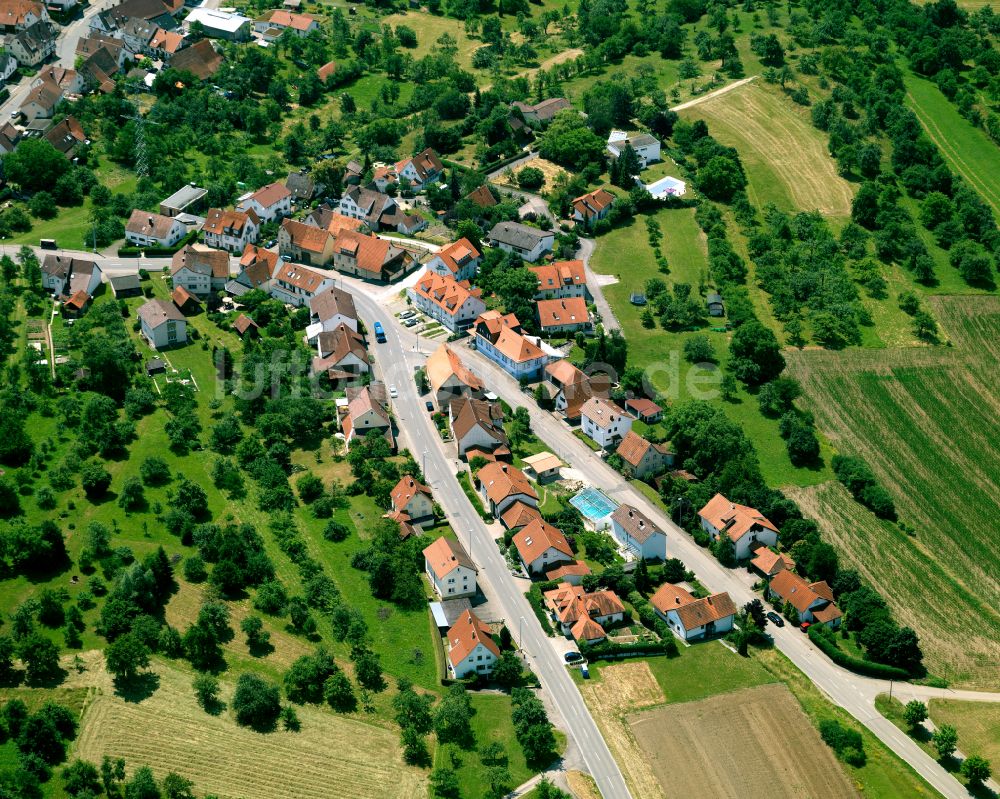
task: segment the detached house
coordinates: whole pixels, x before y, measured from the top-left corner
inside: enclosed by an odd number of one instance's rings
[[[587,299],[589,295],[584,264],[582,260],[573,260],[555,262],[544,265],[527,267],[535,276],[538,281],[538,289],[534,299],[542,300],[575,298],[576,297]]]
[[[336,237],[334,242],[332,267],[338,271],[368,280],[383,282],[390,282],[407,273],[414,262],[412,255],[406,250],[374,235],[366,235],[352,230],[343,230]]]
[[[174,254],[171,264],[171,276],[174,287],[182,287],[192,294],[203,297],[213,292],[223,290],[229,279],[229,253],[221,250],[215,250],[199,246],[188,245]]]
[[[388,395],[385,385],[380,382],[374,382],[367,386],[346,389],[347,406],[340,410],[340,424],[348,449],[354,437],[363,437],[376,430],[388,440],[391,447],[396,448],[388,406]]]
[[[611,514],[611,529],[615,538],[638,558],[649,560],[657,559],[666,561],[666,533],[638,509],[630,505],[622,504]]]
[[[770,578],[783,570],[795,570],[796,562],[788,554],[778,553],[766,547],[762,547],[757,550],[755,557],[750,560],[750,565],[765,578]]]
[[[332,331],[343,324],[356,333],[358,328],[358,318],[357,313],[352,295],[334,286],[330,286],[315,295],[309,300],[310,316],[311,321],[306,330],[307,341],[312,344],[320,333]]]
[[[474,563],[461,545],[456,541],[442,537],[437,539],[423,550],[426,572],[437,594],[444,599],[474,596],[477,588],[477,570]]]
[[[633,419],[612,401],[599,397],[592,397],[581,407],[581,430],[605,450],[611,449],[630,431]]]
[[[70,296],[80,290],[92,296],[101,283],[101,271],[94,261],[53,254],[47,254],[41,263],[42,283],[43,287],[55,296]]]
[[[650,134],[640,133],[630,134],[624,131],[612,130],[607,141],[607,151],[613,159],[617,159],[625,152],[626,148],[630,146],[637,156],[640,169],[644,169],[651,163],[661,161],[660,155],[661,145],[660,141]]]
[[[290,219],[284,219],[279,230],[277,239],[280,254],[296,262],[325,267],[332,262],[334,251],[334,238],[327,230]]]
[[[411,475],[404,475],[393,489],[390,495],[391,507],[394,512],[407,514],[412,525],[420,527],[426,524],[434,525],[434,504],[432,495],[429,487],[416,481]]]
[[[490,631],[471,610],[466,610],[447,632],[448,648],[448,674],[454,679],[463,679],[474,674],[488,675],[492,672],[494,664],[500,657],[500,650],[492,639]]]
[[[20,108],[20,112],[23,117],[23,124],[30,125],[39,119],[52,119],[55,114],[56,109],[63,100],[65,95],[64,91],[55,82],[46,79],[38,82],[29,92]]]
[[[539,300],[536,305],[537,314],[541,331],[546,335],[570,334],[591,329],[592,325],[586,302],[582,297],[564,299]]]
[[[171,302],[159,299],[151,299],[138,308],[138,315],[142,335],[153,349],[157,350],[186,342],[186,322],[183,315],[177,307]]]
[[[437,350],[428,357],[425,363],[425,373],[437,408],[445,408],[454,400],[461,397],[481,398],[484,392],[484,383],[464,366],[456,352],[446,343],[442,343]]]
[[[291,193],[285,185],[279,182],[273,182],[251,193],[245,194],[238,199],[236,210],[245,213],[253,208],[262,223],[268,223],[289,215],[291,211]]]
[[[334,285],[333,279],[298,264],[281,261],[271,280],[270,292],[273,297],[286,303],[297,306],[305,305],[318,294],[322,291]]]
[[[512,541],[517,549],[520,560],[528,575],[547,572],[557,564],[576,561],[571,548],[562,531],[541,519],[534,519],[514,535]]]
[[[324,374],[332,381],[349,381],[370,372],[370,365],[367,348],[363,336],[342,323],[331,331],[318,333],[315,340],[317,355],[312,362],[312,371],[314,375]]]
[[[571,201],[573,219],[589,227],[595,222],[607,217],[615,201],[615,196],[606,190],[602,188],[576,198]]]
[[[186,227],[177,219],[146,211],[134,209],[125,227],[125,237],[127,242],[138,247],[154,247],[169,248],[179,243],[187,233]]]
[[[779,535],[778,529],[756,509],[731,502],[721,494],[717,494],[699,511],[702,527],[714,540],[721,534],[728,535],[734,546],[736,560],[742,561],[750,558],[753,550],[762,545],[767,547],[776,546]]]
[[[596,643],[606,638],[605,628],[623,621],[625,614],[625,607],[615,592],[610,590],[604,590],[588,593],[579,585],[563,582],[555,589],[545,592],[545,602],[559,626],[563,635],[570,636],[579,643]]]
[[[497,247],[507,252],[515,253],[525,260],[535,262],[546,253],[551,252],[554,244],[554,234],[516,222],[498,222],[490,231],[488,235],[488,241],[491,246]]]
[[[665,583],[650,598],[650,602],[658,616],[663,619],[674,634],[685,641],[692,641],[727,632],[732,629],[736,612],[736,608],[728,593],[723,592],[699,599],[694,598],[688,591],[676,585]]]
[[[427,271],[451,278],[457,281],[471,280],[476,274],[481,257],[481,253],[472,245],[466,237],[445,246],[430,258],[425,264]]]
[[[795,609],[801,623],[819,623],[835,629],[841,625],[842,611],[833,603],[834,595],[828,584],[824,581],[809,583],[789,569],[782,569],[768,581],[767,594],[769,598],[778,598],[791,604]]]
[[[484,457],[488,460],[510,459],[509,443],[503,425],[503,412],[499,403],[494,403],[483,400],[464,397],[452,400],[448,407],[450,427],[457,446],[458,456],[464,460],[468,460],[477,455]]]
[[[586,402],[595,396],[607,396],[608,390],[607,379],[602,375],[587,375],[567,360],[559,359],[546,365],[542,377],[545,385],[554,401],[555,410],[565,416],[567,422],[574,423],[579,421],[581,411]]]
[[[437,181],[444,172],[444,167],[437,153],[432,149],[428,148],[410,158],[404,159],[396,163],[394,169],[397,183],[405,177],[414,189],[422,189],[428,184]]]
[[[550,121],[558,112],[571,108],[570,102],[564,98],[559,97],[547,99],[531,106],[518,100],[512,103],[512,108],[519,110],[525,121],[544,124]]]
[[[242,254],[239,265],[240,270],[236,278],[226,283],[225,290],[231,295],[238,297],[252,290],[258,289],[269,292],[272,275],[277,268],[278,254],[252,244],[247,244]]]
[[[540,347],[540,339],[524,335],[517,317],[512,314],[503,315],[493,309],[480,315],[475,324],[476,350],[495,362],[516,379],[535,379],[544,367],[553,357]]]
[[[294,13],[281,9],[272,9],[253,21],[254,31],[259,34],[267,41],[272,41],[278,38],[287,29],[291,29],[298,37],[305,37],[310,33],[321,29],[318,20],[307,14]]]
[[[467,281],[456,281],[452,276],[446,276],[433,272],[426,272],[423,276],[407,293],[414,306],[427,315],[439,322],[454,334],[470,327],[474,322],[487,308],[481,297],[481,289],[472,287]]]
[[[67,116],[60,122],[48,130],[45,134],[45,138],[56,149],[68,158],[72,158],[80,145],[84,144],[89,142],[78,120],[72,116]]]
[[[54,26],[46,20],[39,20],[26,27],[8,35],[4,42],[6,48],[21,66],[32,67],[39,65],[55,53],[56,35]]]
[[[536,508],[538,504],[538,496],[531,484],[521,470],[509,464],[497,462],[486,464],[475,476],[487,508],[494,517],[498,518],[513,504],[519,501]]]
[[[48,21],[50,18],[48,12],[43,4],[34,0],[1,0],[0,5],[0,29],[4,32],[11,32],[23,30],[30,27],[40,20]]]
[[[630,429],[625,435],[615,452],[623,461],[627,475],[643,480],[661,474],[674,464],[674,455],[666,445],[655,444],[640,436]]]
[[[341,197],[338,208],[340,213],[348,217],[365,222],[372,230],[376,231],[380,229],[382,217],[395,211],[397,207],[396,202],[389,196],[376,191],[358,186],[352,186]]]
[[[211,208],[208,213],[202,229],[206,244],[211,247],[242,253],[248,244],[256,243],[259,235],[260,220],[255,211],[241,212]]]

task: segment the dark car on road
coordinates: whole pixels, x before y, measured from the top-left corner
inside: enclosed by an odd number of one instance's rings
[[[772,622],[775,626],[780,628],[784,626],[784,621],[780,615],[773,611],[767,613],[767,619]]]
[[[434,411],[434,406],[432,401],[429,400],[425,402],[425,406],[427,410],[427,411],[432,412]]]

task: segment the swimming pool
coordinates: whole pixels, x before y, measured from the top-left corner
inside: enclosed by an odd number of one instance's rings
[[[597,523],[609,516],[617,509],[618,505],[598,489],[591,487],[587,487],[570,499],[570,504],[577,508],[585,518],[592,523]]]

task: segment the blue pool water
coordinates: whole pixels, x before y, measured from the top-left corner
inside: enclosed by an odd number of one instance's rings
[[[592,522],[596,522],[614,512],[619,505],[595,488],[589,486],[570,499],[570,503],[580,511],[583,516]]]

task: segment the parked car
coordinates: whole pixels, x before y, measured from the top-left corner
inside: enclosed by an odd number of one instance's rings
[[[398,398],[398,391],[396,385],[389,385],[389,393],[391,398]]]
[[[802,622],[800,626],[801,631],[805,633],[806,633],[811,625],[811,623],[809,622]]]
[[[285,262],[291,262],[292,260],[291,256],[289,255],[281,255],[281,260]]]
[[[269,249],[273,247],[277,244],[277,240],[275,239],[270,239],[265,245],[265,249]]]
[[[434,409],[434,406],[432,401],[429,400],[425,402],[425,406],[428,411],[433,413]]]
[[[405,327],[411,328],[419,321],[415,318],[408,318],[403,323]]]
[[[581,666],[581,674],[584,679],[590,679],[589,669],[588,665],[584,662]]]
[[[399,318],[404,320],[412,317],[416,315],[416,311],[411,309],[401,313]]]
[[[564,654],[564,658],[567,663],[574,663],[579,662],[583,660],[583,656],[579,652],[575,651],[569,651]]]
[[[771,611],[766,614],[767,619],[777,627],[784,627],[784,621],[778,613]]]

